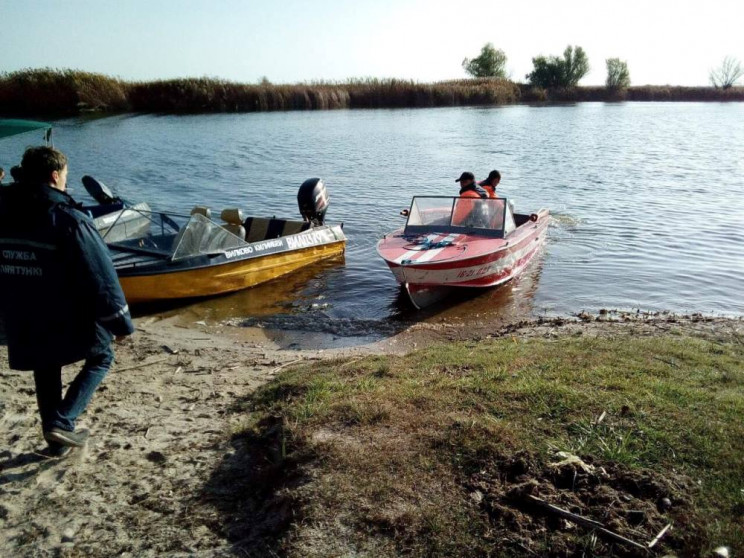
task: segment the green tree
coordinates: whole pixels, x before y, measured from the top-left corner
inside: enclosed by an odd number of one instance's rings
[[[630,76],[627,64],[628,63],[617,58],[610,58],[606,60],[607,72],[606,87],[610,89],[625,89],[630,86]]]
[[[565,50],[562,58],[555,56],[539,56],[533,59],[533,71],[525,76],[532,85],[545,88],[556,87],[574,87],[588,73],[590,68],[587,56],[581,47],[572,47],[568,45]]]
[[[717,88],[728,89],[732,87],[744,74],[744,70],[738,60],[732,57],[727,56],[720,67],[711,71],[709,78],[713,86]]]
[[[505,67],[507,58],[504,52],[500,49],[496,49],[492,43],[487,43],[482,48],[479,56],[471,60],[467,58],[463,60],[462,65],[466,72],[472,76],[478,78],[487,77],[506,78]]]

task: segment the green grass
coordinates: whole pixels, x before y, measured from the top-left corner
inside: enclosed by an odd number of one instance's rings
[[[512,455],[526,452],[541,464],[549,463],[555,451],[572,452],[587,461],[631,471],[650,471],[660,479],[682,476],[693,485],[682,522],[695,536],[683,544],[698,551],[723,544],[744,549],[741,525],[744,511],[744,347],[735,340],[707,340],[680,335],[651,338],[610,338],[512,339],[441,345],[400,357],[392,356],[309,365],[287,371],[245,403],[255,431],[266,417],[280,418],[287,428],[286,455],[312,450],[312,479],[304,490],[304,523],[297,526],[288,544],[292,555],[322,555],[323,542],[305,532],[330,512],[340,518],[328,536],[343,539],[355,548],[423,556],[499,555],[498,542],[489,539],[494,524],[482,507],[475,506],[462,486]],[[589,539],[582,530],[571,539],[574,552]]]

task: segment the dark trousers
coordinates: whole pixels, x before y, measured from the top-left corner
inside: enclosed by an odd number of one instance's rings
[[[71,432],[75,430],[76,419],[82,414],[90,401],[96,389],[108,372],[114,358],[113,348],[109,345],[98,353],[88,356],[82,368],[68,388],[66,394],[62,397],[62,381],[61,366],[52,366],[34,370],[37,400],[42,422],[42,427],[45,432],[54,427]]]

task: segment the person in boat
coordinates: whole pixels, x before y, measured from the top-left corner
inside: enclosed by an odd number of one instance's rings
[[[89,432],[76,429],[76,420],[85,409],[99,384],[106,375],[114,357],[111,345],[114,336],[125,336],[134,332],[131,317],[109,253],[92,220],[77,209],[77,204],[66,192],[68,167],[66,155],[51,147],[33,147],[26,150],[21,164],[23,180],[7,187],[0,201],[0,311],[5,323],[9,365],[12,370],[33,370],[38,405],[44,438],[52,455],[62,456],[72,447],[83,446]],[[61,367],[81,360],[86,361],[63,396]]]
[[[486,191],[488,198],[493,199],[498,199],[499,197],[496,193],[496,188],[499,184],[501,179],[501,173],[497,170],[492,170],[486,179],[477,184]]]
[[[456,181],[460,183],[460,191],[459,193],[460,197],[487,198],[488,196],[487,192],[477,184],[475,182],[475,178],[472,172],[464,171]]]
[[[481,213],[483,208],[481,203],[478,203],[473,200],[457,200],[453,209],[452,220],[452,224],[456,226],[479,226]],[[460,198],[467,198],[484,199],[488,197],[485,190],[476,184],[473,173],[466,171],[455,181],[460,183],[460,190],[459,194]]]
[[[4,168],[0,167],[0,185],[2,185],[3,180],[5,177],[5,172]]]

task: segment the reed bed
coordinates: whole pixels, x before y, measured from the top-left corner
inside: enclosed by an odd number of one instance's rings
[[[129,109],[127,94],[128,86],[125,82],[105,75],[71,70],[60,70],[48,69],[32,69],[0,74],[0,113],[11,115],[51,115],[76,113],[90,111],[121,112]]]
[[[635,101],[744,101],[744,87],[736,87],[725,90],[707,87],[645,86],[614,90],[603,87],[586,87],[543,89],[502,79],[481,78],[424,83],[398,79],[354,79],[343,82],[319,82],[296,84],[242,84],[214,78],[190,78],[141,82],[127,82],[101,74],[45,68],[24,70],[0,75],[0,115],[71,115],[87,111],[115,113],[125,112],[186,113],[235,112],[344,109],[353,108],[399,108],[496,105],[523,103]]]

